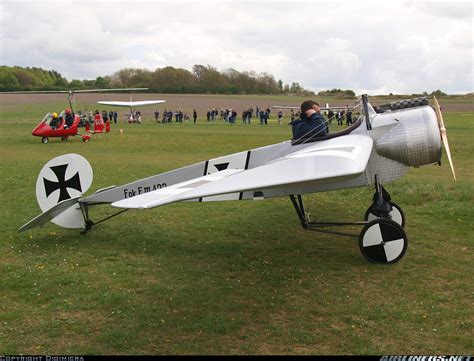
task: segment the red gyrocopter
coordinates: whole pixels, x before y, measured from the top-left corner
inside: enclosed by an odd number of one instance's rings
[[[74,93],[98,92],[119,91],[131,91],[148,90],[148,88],[123,88],[121,89],[104,89],[82,90],[56,91],[46,91],[50,93],[67,93],[68,95],[69,108],[67,108],[58,115],[55,113],[47,113],[41,122],[33,129],[32,134],[34,136],[40,137],[43,144],[49,143],[49,138],[61,138],[62,141],[66,141],[71,136],[80,136],[85,143],[91,139],[91,134],[100,133],[105,133],[110,132],[110,121],[104,122],[101,114],[96,112],[94,120],[94,127],[91,131],[88,121],[85,122],[85,134],[78,133],[81,122],[80,116],[74,113]]]
[[[85,121],[85,133],[79,133],[79,129],[81,122],[81,117],[74,112],[74,94],[79,93],[121,91],[139,91],[148,90],[148,88],[122,88],[118,89],[102,89],[80,90],[48,91],[27,91],[5,92],[2,94],[19,94],[42,93],[68,93],[69,108],[64,109],[59,115],[54,112],[47,113],[32,131],[31,135],[40,137],[43,144],[49,143],[49,138],[61,138],[62,141],[66,141],[70,136],[80,136],[84,142],[90,141],[92,134],[110,132],[110,121],[104,122],[101,114],[96,112],[93,125],[93,129],[91,131],[88,121]],[[158,101],[132,102],[108,102],[112,105],[118,106],[147,105],[160,103],[165,101],[160,100]]]

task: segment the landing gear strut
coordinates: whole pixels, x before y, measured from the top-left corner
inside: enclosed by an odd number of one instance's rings
[[[405,216],[403,210],[395,203],[391,201],[390,195],[383,187],[378,181],[377,176],[375,176],[375,192],[373,198],[373,203],[367,210],[364,217],[364,221],[371,221],[378,218],[387,218],[392,220],[399,224],[401,227],[405,227]]]
[[[84,227],[82,231],[80,232],[82,236],[83,235],[87,234],[92,228],[94,226],[107,220],[127,211],[129,209],[124,209],[113,214],[98,221],[92,221],[89,215],[89,210],[90,204],[84,203],[79,202],[80,207],[84,220]]]
[[[359,247],[364,257],[371,263],[390,264],[397,262],[403,257],[407,249],[408,239],[403,227],[405,224],[405,216],[401,208],[390,200],[390,196],[378,181],[376,175],[375,180],[375,193],[373,199],[373,203],[368,209],[365,214],[364,221],[354,222],[319,222],[311,221],[306,214],[302,197],[301,195],[290,195],[291,200],[302,225],[304,229],[313,231],[357,238],[359,239]],[[329,227],[346,226],[348,225],[359,226],[363,227],[359,234],[347,233],[328,229]]]

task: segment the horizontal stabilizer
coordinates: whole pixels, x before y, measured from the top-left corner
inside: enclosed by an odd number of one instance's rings
[[[80,196],[68,199],[60,202],[56,205],[43,213],[34,218],[24,225],[18,229],[18,233],[40,226],[44,224],[58,216],[72,207],[78,202]]]
[[[129,107],[134,107],[150,105],[165,103],[167,101],[163,100],[150,100],[148,101],[101,101],[97,102],[98,104],[114,106]]]

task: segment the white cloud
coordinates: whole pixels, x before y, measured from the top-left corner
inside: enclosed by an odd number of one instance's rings
[[[153,69],[170,65],[190,70],[194,64],[212,65],[220,70],[232,68],[242,71],[268,72],[286,83],[297,82],[310,89],[346,88],[361,92],[397,92],[410,93],[440,89],[452,93],[473,91],[473,2],[414,1],[366,2],[338,1],[334,2],[312,1],[294,2],[270,1],[139,1],[120,2],[111,0],[85,1],[21,1],[3,0],[0,4],[0,63],[4,65],[36,66],[58,71],[69,79],[91,79],[131,67]]]

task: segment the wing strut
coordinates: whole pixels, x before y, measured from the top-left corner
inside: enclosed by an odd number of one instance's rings
[[[301,195],[297,195],[297,200],[294,195],[289,195],[301,223],[304,229],[318,232],[358,238],[360,234],[349,233],[329,230],[322,228],[340,226],[353,225],[364,226],[370,223],[366,221],[352,222],[323,222],[311,221],[309,217],[305,212],[303,200]]]
[[[372,128],[369,113],[368,107],[368,103],[367,94],[363,94],[362,97],[362,102],[365,120],[366,120],[366,124],[367,130],[371,130]]]

